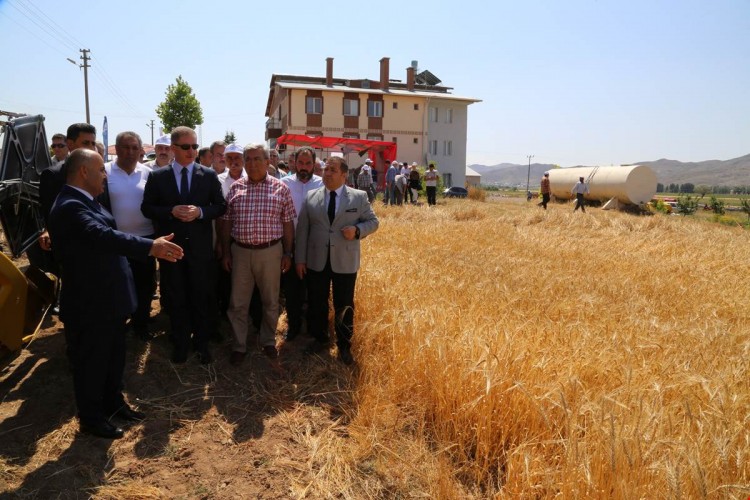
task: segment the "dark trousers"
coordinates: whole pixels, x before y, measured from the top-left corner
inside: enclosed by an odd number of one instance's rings
[[[354,307],[354,295],[357,273],[346,274],[334,273],[331,269],[330,260],[321,272],[307,270],[308,304],[307,324],[310,334],[316,339],[322,342],[328,342],[328,322],[329,310],[328,305],[331,286],[333,290],[333,297],[335,329],[338,344],[340,348],[346,348],[350,346],[353,333]]]
[[[165,261],[160,262],[161,267],[166,271],[161,277],[162,293],[167,295],[172,333],[172,339],[174,343],[176,352],[187,353],[190,346],[190,337],[192,332],[194,347],[199,350],[206,349],[210,334],[215,325],[212,306],[210,301],[215,299],[216,268],[213,259],[195,259],[187,256],[173,264]]]
[[[306,290],[306,280],[300,280],[298,275],[294,272],[295,264],[293,259],[291,270],[282,274],[282,288],[285,298],[285,308],[287,312],[288,330],[292,337],[297,335],[300,331],[302,322],[302,312]]]
[[[148,320],[150,315],[152,298],[154,293],[156,284],[155,278],[156,262],[154,257],[148,257],[145,259],[137,259],[129,258],[128,260],[133,276],[137,300],[137,307],[131,318],[131,325],[136,333],[146,332],[148,327]]]
[[[109,318],[105,320],[81,323],[75,322],[65,322],[65,332],[68,353],[72,368],[74,390],[79,419],[85,423],[92,423],[108,419],[110,415],[125,404],[122,392],[123,385],[122,380],[126,355],[125,330],[126,318],[119,319]]]
[[[428,205],[436,205],[436,195],[437,187],[435,186],[426,186],[426,192],[428,201]]]
[[[548,193],[542,193],[542,200],[538,205],[538,206],[542,206],[546,211],[547,208],[547,204],[549,203],[550,199],[550,194]]]
[[[581,193],[577,193],[576,196],[576,202],[575,206],[574,211],[577,211],[579,207],[581,208],[582,212],[585,212],[584,199],[584,195]]]

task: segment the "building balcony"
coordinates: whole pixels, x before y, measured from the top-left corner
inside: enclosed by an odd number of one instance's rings
[[[270,139],[276,139],[282,135],[282,120],[274,118],[269,118],[266,123],[265,138],[266,142]]]

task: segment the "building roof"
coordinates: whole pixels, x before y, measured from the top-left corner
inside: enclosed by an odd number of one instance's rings
[[[464,174],[468,177],[470,176],[473,177],[481,177],[481,174],[480,174],[469,167],[467,165],[466,170],[466,174]]]
[[[414,90],[408,90],[406,84],[396,81],[389,81],[389,88],[386,92],[378,88],[362,88],[361,82],[368,81],[379,88],[379,82],[365,79],[359,80],[346,80],[338,78],[334,78],[331,86],[326,85],[325,78],[291,75],[272,75],[270,88],[266,111],[266,116],[270,116],[274,91],[276,86],[282,89],[294,89],[360,93],[367,94],[376,94],[398,96],[412,96],[461,101],[469,103],[481,102],[481,99],[454,95],[448,92],[452,88],[443,86],[434,85],[414,84]],[[359,85],[354,87],[351,82],[355,82]]]

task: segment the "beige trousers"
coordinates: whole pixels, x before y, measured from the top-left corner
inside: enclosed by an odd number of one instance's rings
[[[232,244],[232,269],[231,276],[232,290],[227,314],[233,331],[234,341],[232,351],[247,352],[248,320],[249,306],[255,285],[259,287],[263,309],[263,315],[259,337],[259,345],[263,347],[277,344],[275,336],[279,315],[279,301],[281,268],[281,260],[283,251],[281,242],[271,247],[263,249],[248,249]]]

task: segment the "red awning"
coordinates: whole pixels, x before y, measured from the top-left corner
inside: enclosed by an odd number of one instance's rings
[[[354,152],[363,157],[366,153],[373,162],[390,162],[396,160],[397,154],[397,144],[392,142],[367,140],[337,137],[313,136],[289,134],[285,134],[277,139],[277,144],[284,144],[299,147],[305,146],[322,149],[340,149],[343,154]]]

